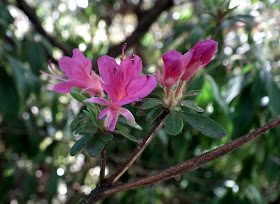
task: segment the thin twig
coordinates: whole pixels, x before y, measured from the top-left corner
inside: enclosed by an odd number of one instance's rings
[[[105,176],[106,159],[107,149],[107,144],[108,146],[107,142],[106,142],[104,147],[101,153],[100,164],[100,170],[99,181],[99,185],[102,186]]]
[[[205,153],[199,156],[195,157],[180,164],[171,167],[149,176],[140,179],[136,181],[102,189],[98,189],[87,196],[82,203],[92,203],[103,199],[115,193],[119,192],[133,189],[153,184],[157,182],[160,182],[194,170],[231,152],[254,139],[259,136],[265,133],[276,126],[280,125],[280,115],[265,125],[253,131],[252,132],[232,141],[213,150]]]
[[[158,122],[157,122],[146,136],[136,147],[129,157],[115,173],[109,178],[107,182],[107,186],[114,184],[127,170],[134,162],[136,160],[146,147],[152,140],[157,134],[157,133],[163,126],[166,118],[168,114],[168,112],[164,112],[164,113],[160,118]]]

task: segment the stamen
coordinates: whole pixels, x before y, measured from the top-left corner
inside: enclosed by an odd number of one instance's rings
[[[65,74],[60,74],[56,72],[52,66],[51,61],[50,59],[48,62],[49,66],[56,75],[61,76],[65,76]]]
[[[124,58],[124,50],[126,49],[127,45],[127,43],[124,43],[122,47],[122,55],[121,60],[125,59]]]
[[[131,59],[132,64],[134,64],[135,60],[133,59]]]
[[[151,77],[148,75],[146,75],[146,79],[149,79]]]
[[[115,68],[114,68],[114,73],[119,69]]]
[[[40,72],[40,73],[50,77],[64,81],[69,81],[60,77],[55,76],[42,71],[41,69]]]

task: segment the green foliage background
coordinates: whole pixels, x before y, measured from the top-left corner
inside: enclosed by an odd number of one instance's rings
[[[70,148],[79,137],[72,134],[69,126],[74,117],[80,112],[79,103],[67,95],[58,94],[53,91],[53,86],[57,81],[40,74],[39,70],[50,72],[48,68],[48,59],[57,60],[63,55],[62,51],[44,35],[40,34],[38,30],[19,8],[16,0],[0,0],[0,203],[76,203],[96,186],[99,158],[90,158],[84,151],[74,157],[70,156]],[[215,59],[198,73],[190,89],[200,89],[204,92],[196,98],[198,105],[206,110],[205,115],[220,123],[228,131],[228,136],[221,140],[207,138],[186,124],[181,134],[176,136],[168,135],[163,129],[143,153],[141,157],[122,178],[121,182],[151,174],[156,171],[186,160],[228,142],[261,126],[280,113],[280,68],[280,0],[248,0],[231,2],[240,6],[229,12],[215,39],[219,44]],[[197,170],[168,181],[150,186],[116,194],[106,199],[102,203],[250,203],[254,204],[271,203],[280,203],[280,128],[276,128],[245,146]],[[28,5],[32,6],[43,28],[60,43],[72,49],[79,47],[87,57],[93,60],[93,67],[96,71],[96,61],[99,56],[106,54],[109,48],[124,41],[133,31],[141,20],[133,9],[139,1],[133,0],[76,1],[72,0],[46,1],[42,0],[27,0]],[[193,1],[177,1],[168,11],[163,11],[140,40],[132,43],[126,54],[135,53],[143,59],[144,72],[152,73],[162,65],[161,55],[172,49],[185,53],[198,41],[208,39],[215,28],[216,19],[211,15],[222,9],[217,0]],[[108,173],[112,173],[134,148],[136,144],[127,140],[121,143],[109,143]],[[131,134],[140,140],[153,125],[147,125],[144,117],[136,117],[137,122],[145,129],[141,131],[131,130]],[[141,10],[149,11],[155,5],[155,0],[142,1]],[[134,113],[138,110],[129,104],[128,108]]]

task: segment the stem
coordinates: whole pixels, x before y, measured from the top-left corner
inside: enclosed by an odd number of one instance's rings
[[[141,141],[130,155],[129,157],[115,173],[115,174],[110,177],[107,182],[107,186],[114,184],[127,170],[134,162],[139,156],[156,135],[157,133],[162,127],[164,125],[165,119],[169,113],[165,112],[164,113],[159,120],[153,127],[143,140]]]
[[[108,146],[107,142],[106,142],[104,147],[101,153],[100,166],[99,184],[101,186],[102,186],[105,176],[106,159],[107,147]]]
[[[195,73],[186,83],[184,88],[183,93],[186,93],[190,86],[195,76]]]
[[[255,130],[250,133],[240,137],[234,140],[211,151],[209,151],[201,155],[188,160],[180,164],[171,167],[156,173],[150,176],[145,177],[130,183],[127,183],[107,188],[101,189],[97,189],[96,191],[92,191],[81,203],[92,203],[98,201],[118,192],[129,190],[149,185],[172,178],[185,173],[192,171],[233,151],[273,128],[280,125],[280,114],[277,117],[265,125]]]
[[[176,100],[180,92],[184,81],[180,80],[180,81],[175,94],[175,98]]]
[[[213,38],[215,38],[218,31],[222,24],[224,20],[224,15],[222,15],[218,13],[218,15],[216,17],[216,24],[214,30],[211,35],[210,39],[213,40],[215,39]]]

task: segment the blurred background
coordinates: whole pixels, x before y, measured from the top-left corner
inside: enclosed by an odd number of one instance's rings
[[[259,127],[280,114],[280,0],[233,0],[224,4],[216,0],[52,0],[0,0],[0,203],[20,204],[51,203],[76,203],[96,186],[99,172],[99,158],[90,158],[84,150],[74,157],[69,155],[70,148],[79,137],[72,134],[69,125],[80,110],[78,102],[67,95],[55,93],[52,88],[57,81],[40,74],[39,70],[50,72],[47,62],[50,58],[54,64],[64,55],[72,56],[72,48],[79,48],[93,63],[93,69],[97,71],[96,60],[105,53],[115,58],[121,54],[121,47],[124,42],[129,43],[125,55],[136,54],[142,58],[145,73],[154,73],[155,69],[162,66],[161,55],[173,49],[185,53],[198,41],[208,39],[216,32],[215,39],[220,44],[214,60],[197,74],[191,89],[200,89],[204,92],[196,98],[197,104],[206,110],[204,114],[220,123],[228,131],[228,136],[221,140],[207,138],[186,124],[181,134],[176,136],[167,135],[163,129],[128,172],[121,178],[120,183],[145,176],[198,155],[228,142]],[[276,204],[280,202],[280,128],[276,128],[237,150],[197,170],[164,182],[145,187],[116,194],[99,203],[170,204],[229,203]],[[106,173],[111,174],[135,147],[135,143],[128,141],[120,143],[110,142],[108,146],[108,162]],[[132,134],[140,140],[153,125],[148,126],[145,121],[145,117],[136,117],[137,122],[145,129],[141,131],[130,130]],[[135,113],[137,109],[130,104],[127,108]]]

